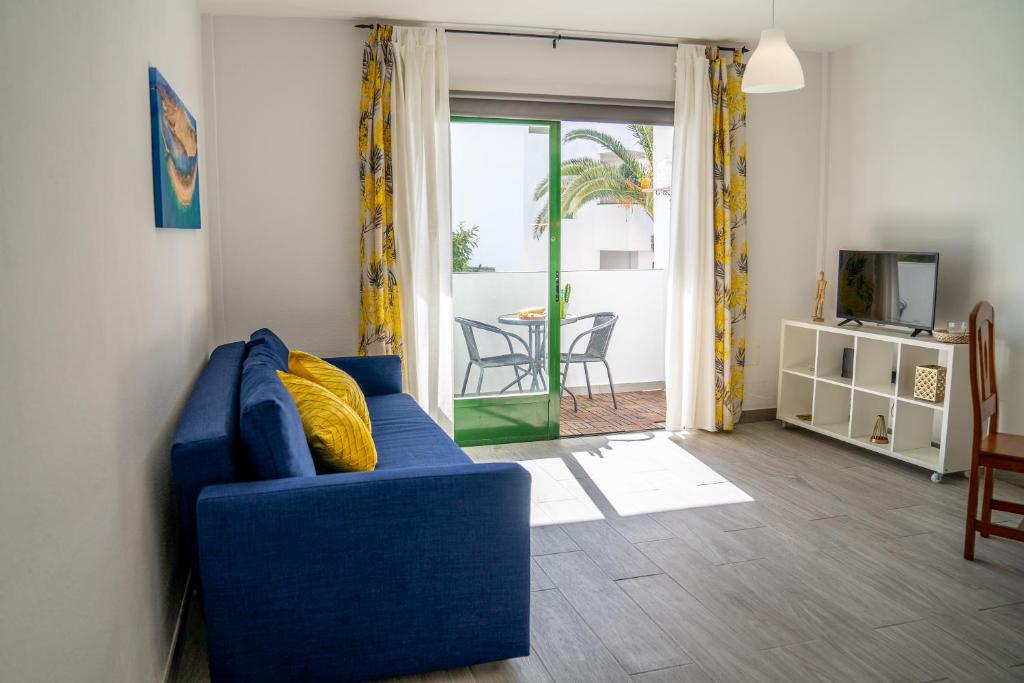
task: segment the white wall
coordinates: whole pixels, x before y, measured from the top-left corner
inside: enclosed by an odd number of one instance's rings
[[[1015,380],[1024,374],[1024,272],[1020,264],[1024,238],[1021,222],[1024,211],[1024,134],[1020,119],[1024,101],[1020,74],[1024,72],[1024,49],[1018,37],[1024,22],[1024,3],[1007,0],[976,2],[970,10],[940,17],[890,36],[833,55],[828,229],[826,239],[826,266],[835,269],[838,248],[940,251],[937,324],[966,319],[973,304],[984,297],[995,305],[1004,429],[1024,431],[1024,384]],[[835,288],[830,281],[827,311],[835,311]]]
[[[561,264],[563,272],[572,271],[601,270],[602,251],[638,252],[635,268],[651,270],[655,252],[650,249],[654,222],[641,207],[624,208],[614,204],[590,204],[578,211],[573,218],[563,218],[561,225]],[[620,268],[629,268],[627,264]]]
[[[162,675],[181,591],[178,537],[170,494],[168,443],[181,407],[209,351],[212,334],[208,228],[196,231],[154,228],[147,66],[158,66],[198,120],[201,165],[207,157],[200,73],[199,16],[193,0],[130,0],[83,4],[69,0],[62,2],[5,2],[0,5],[0,244],[0,372],[4,385],[0,400],[0,679],[7,681],[154,681]],[[200,181],[205,183],[207,167],[200,165]]]
[[[750,259],[747,335],[747,361],[744,408],[751,409],[775,407],[777,390],[780,320],[790,318],[809,318],[813,311],[816,275],[815,269],[820,182],[821,124],[821,102],[823,83],[822,54],[800,52],[799,56],[805,75],[805,89],[783,94],[748,95],[748,244]]]
[[[674,102],[674,76],[675,50],[660,47],[619,45],[564,41],[554,50],[549,40],[458,34],[448,34],[450,87],[455,90],[650,100]]]
[[[616,384],[644,384],[664,382],[664,354],[665,270],[621,270],[616,271],[587,271],[563,273],[563,282],[573,284],[569,312],[580,314],[609,311],[619,315],[609,348],[608,358]],[[567,352],[572,339],[592,325],[592,321],[562,326],[562,351]],[[579,366],[575,365],[570,370],[566,384],[571,387],[585,386],[585,379]],[[591,380],[596,385],[606,385],[605,371],[597,366],[591,366]],[[587,337],[579,343],[586,346]]]
[[[357,135],[362,48],[366,32],[354,29],[349,22],[320,19],[280,19],[203,17],[203,53],[207,92],[215,136],[210,145],[217,150],[216,192],[211,195],[210,212],[214,234],[214,277],[219,287],[217,338],[222,341],[245,338],[256,328],[270,326],[290,345],[320,355],[352,354],[357,350],[359,201]]]

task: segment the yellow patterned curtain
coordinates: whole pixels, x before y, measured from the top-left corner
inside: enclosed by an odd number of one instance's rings
[[[748,279],[746,168],[746,100],[740,86],[744,69],[741,50],[733,51],[731,59],[723,58],[716,47],[709,47],[706,52],[709,63],[712,111],[715,310],[715,423],[718,430],[731,431],[740,418],[744,393],[745,337]]]
[[[402,357],[402,331],[396,263],[397,259],[393,215],[391,104],[394,57],[391,25],[377,25],[372,29],[364,46],[359,126],[360,181],[361,195],[359,354],[396,354]]]

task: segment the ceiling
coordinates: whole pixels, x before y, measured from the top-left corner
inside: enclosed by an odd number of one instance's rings
[[[274,0],[199,0],[201,11],[211,14],[308,17],[327,17],[343,19],[381,19],[413,23],[437,23],[470,27],[508,27],[574,32],[753,43],[769,22],[770,0],[538,0]],[[926,20],[931,16],[969,7],[972,0],[776,0],[776,21],[797,49],[832,52]]]

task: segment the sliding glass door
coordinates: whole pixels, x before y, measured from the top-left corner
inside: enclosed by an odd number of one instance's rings
[[[559,317],[558,294],[560,259],[560,123],[556,121],[457,117],[451,118],[452,172],[453,266],[455,438],[462,446],[558,438],[559,429]]]

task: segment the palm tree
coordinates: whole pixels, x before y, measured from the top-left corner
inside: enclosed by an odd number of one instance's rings
[[[653,218],[653,129],[651,125],[629,124],[628,129],[642,151],[642,155],[629,149],[612,135],[593,129],[572,130],[565,134],[562,144],[575,140],[587,140],[597,143],[617,158],[615,163],[609,164],[590,157],[580,157],[563,160],[561,166],[561,185],[562,217],[570,218],[586,205],[595,202],[614,202],[626,208],[642,207],[648,216]],[[534,191],[534,200],[545,200],[536,218],[533,236],[538,237],[547,229],[549,216],[548,188],[549,180],[544,178]]]

